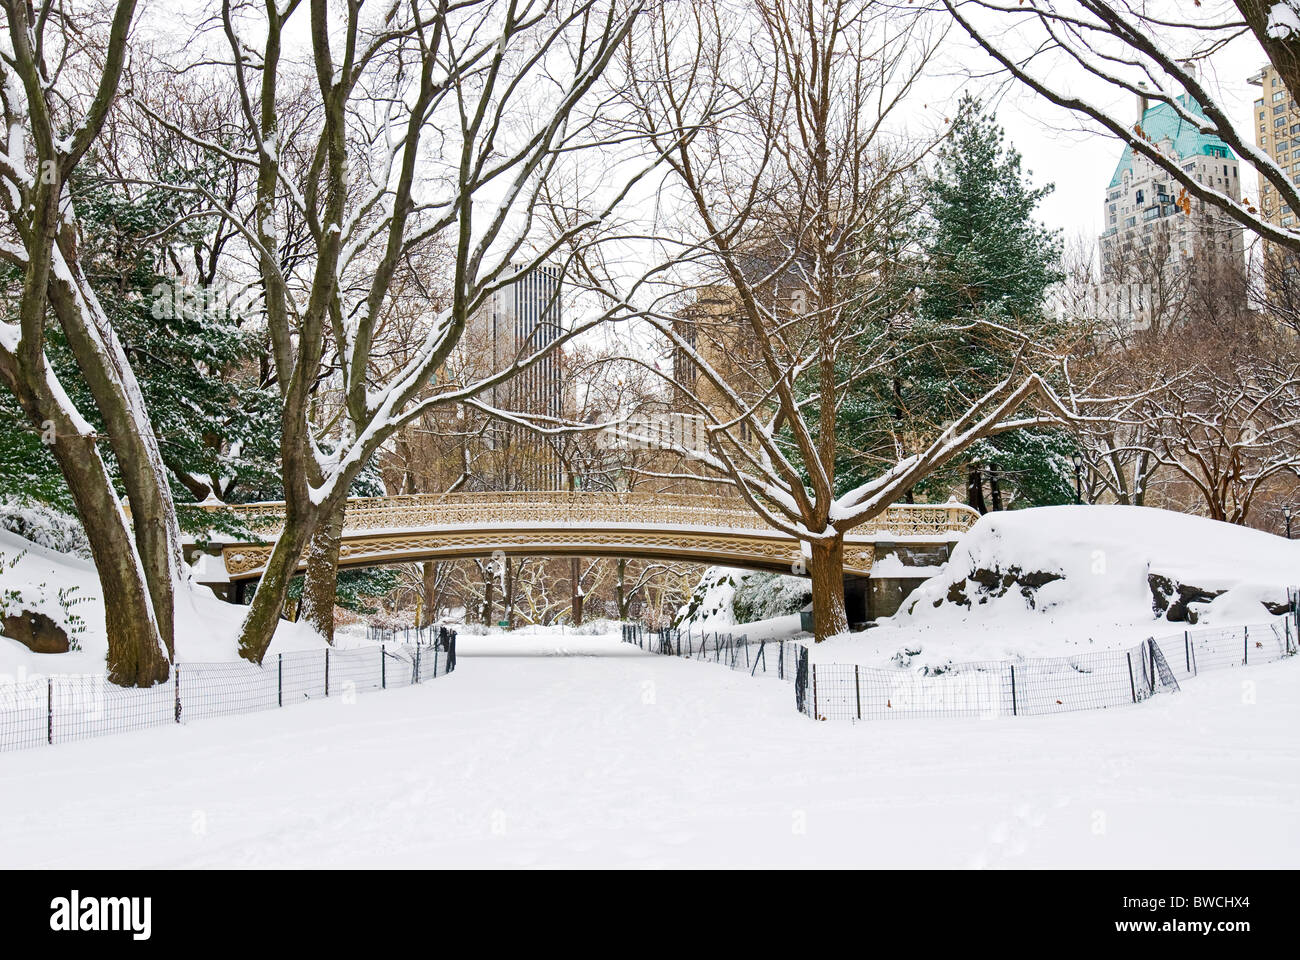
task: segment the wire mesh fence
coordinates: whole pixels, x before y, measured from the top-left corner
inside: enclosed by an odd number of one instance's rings
[[[1300,592],[1290,591],[1291,609],[1285,616],[1266,623],[1224,628],[1189,628],[1181,633],[1149,638],[1130,648],[1065,657],[955,663],[919,672],[810,661],[808,647],[791,640],[751,641],[742,636],[664,630],[648,631],[636,624],[623,625],[623,640],[654,653],[718,663],[759,676],[774,676],[794,683],[797,710],[815,719],[866,719],[1025,716],[1110,708],[1139,703],[1162,691],[1178,692],[1181,682],[1202,670],[1275,661],[1296,654],[1300,641]]]
[[[446,628],[419,638],[428,642],[291,652],[267,657],[261,665],[243,661],[175,664],[167,681],[149,688],[122,688],[109,683],[104,675],[54,676],[0,683],[0,751],[55,744],[172,723],[273,709],[305,700],[352,696],[357,693],[407,686],[436,678],[454,670],[456,662],[456,633]]]

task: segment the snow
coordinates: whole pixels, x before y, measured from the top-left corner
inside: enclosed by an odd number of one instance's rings
[[[1288,40],[1300,34],[1300,12],[1291,0],[1285,0],[1273,4],[1270,8],[1266,28],[1267,35],[1273,40]]]
[[[81,598],[73,610],[86,621],[86,631],[79,637],[81,650],[62,654],[37,654],[15,641],[0,635],[0,682],[8,678],[55,674],[103,674],[107,650],[102,595],[98,577],[91,563],[38,545],[0,528],[0,552],[9,562],[25,551],[26,555],[12,569],[5,563],[0,586],[21,590],[26,602],[18,606],[37,609],[62,625],[66,616],[56,601],[58,588],[77,587],[73,597]],[[210,662],[237,659],[237,635],[247,608],[223,602],[205,588],[177,584],[175,606],[177,660],[184,662]],[[325,640],[304,623],[280,622],[269,652],[323,648]]]
[[[1188,625],[1156,617],[1147,573],[1163,575],[1181,583],[1224,593],[1211,603],[1194,607],[1200,627],[1257,624],[1271,619],[1262,601],[1285,603],[1287,586],[1300,585],[1300,543],[1243,527],[1148,507],[1104,506],[1065,506],[988,513],[961,539],[944,570],[912,591],[899,613],[864,632],[814,645],[812,656],[821,661],[907,667],[916,670],[949,662],[1041,656],[1053,657],[1129,646],[1146,637],[1180,633]],[[966,577],[976,570],[1008,571],[1012,567],[1062,576],[1034,591],[1032,608],[1016,585],[1000,596],[987,594]],[[972,601],[969,608],[948,598],[954,584]]]
[[[612,637],[602,658],[472,656],[463,652],[455,674],[417,687],[144,731],[0,755],[0,864],[5,867],[445,867],[449,866],[1295,868],[1300,860],[1300,760],[1292,735],[1300,721],[1300,660],[1208,673],[1136,708],[1036,718],[848,724],[816,723],[794,712],[791,686],[671,657],[629,656]]]

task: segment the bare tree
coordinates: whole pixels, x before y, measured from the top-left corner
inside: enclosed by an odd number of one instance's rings
[[[1017,409],[1035,397],[1054,400],[1041,378],[1021,369],[982,396],[961,398],[962,414],[921,434],[871,481],[846,490],[836,480],[838,406],[854,381],[888,365],[895,350],[885,312],[888,267],[899,254],[891,241],[916,202],[902,186],[928,148],[890,134],[889,119],[905,103],[940,39],[927,19],[861,0],[831,0],[795,6],[758,0],[751,6],[756,26],[748,36],[738,23],[726,21],[720,5],[666,10],[645,39],[656,51],[632,68],[632,102],[646,136],[677,128],[700,100],[734,101],[735,107],[703,136],[664,151],[683,202],[691,255],[708,285],[725,287],[762,372],[756,397],[751,376],[742,385],[695,345],[672,313],[646,309],[645,318],[696,370],[694,385],[674,380],[690,411],[706,418],[710,444],[699,460],[738,492],[772,526],[803,541],[813,585],[816,637],[821,640],[847,631],[842,576],[844,534],[884,511],[922,478],[981,438],[1043,419],[1016,416]]]
[[[191,136],[257,170],[256,205],[238,218],[257,263],[285,412],[281,452],[287,516],[240,636],[241,655],[258,662],[267,648],[294,569],[315,532],[337,515],[361,467],[403,426],[437,404],[467,403],[538,360],[560,342],[626,309],[620,301],[606,301],[569,327],[561,337],[468,386],[421,398],[433,374],[449,359],[471,315],[494,290],[585,243],[656,159],[635,164],[586,203],[550,217],[559,227],[537,240],[543,187],[598,138],[593,91],[643,5],[591,0],[431,0],[370,11],[360,2],[337,11],[321,0],[259,5],[225,1],[219,23],[228,43],[229,70],[243,119],[243,144],[232,150],[195,131]],[[404,259],[439,239],[452,254],[451,304],[431,312],[410,361],[377,380],[372,362],[378,325],[393,278]],[[326,343],[337,353],[337,387],[346,414],[325,444],[310,419],[312,397],[328,363]],[[308,5],[311,81],[299,88],[287,49],[290,23]],[[312,122],[286,130],[278,109],[286,90],[310,97]],[[284,226],[292,220],[305,224],[305,254],[291,271],[285,268]]]

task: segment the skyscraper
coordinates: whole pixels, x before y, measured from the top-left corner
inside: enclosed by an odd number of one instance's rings
[[[1287,88],[1275,67],[1270,63],[1249,79],[1252,84],[1261,87],[1261,97],[1254,102],[1255,144],[1294,179],[1300,179],[1300,115],[1295,98]],[[1272,224],[1283,227],[1295,226],[1297,214],[1290,206],[1281,202],[1273,188],[1261,173],[1258,177],[1259,212]]]
[[[1103,209],[1104,230],[1099,239],[1102,283],[1097,293],[1098,309],[1123,314],[1112,318],[1132,328],[1143,328],[1149,321],[1153,288],[1175,276],[1203,275],[1219,267],[1238,269],[1245,259],[1241,227],[1215,208],[1189,196],[1166,169],[1126,146],[1106,191]],[[1151,106],[1145,96],[1139,98],[1136,131],[1195,180],[1237,201],[1242,196],[1238,159],[1226,143],[1214,135],[1204,133],[1171,105],[1161,102]],[[1192,116],[1205,116],[1201,106],[1184,94],[1176,102]]]
[[[561,269],[547,264],[529,271],[513,264],[508,282],[491,295],[470,318],[462,341],[466,369],[475,378],[502,371],[556,342],[562,332],[561,293]],[[555,450],[541,438],[519,425],[502,423],[492,425],[484,439],[507,460],[499,471],[513,489],[559,489],[564,475]],[[484,398],[496,409],[541,417],[560,418],[564,411],[564,389],[561,379],[561,360],[559,348],[548,351],[539,361],[490,389]]]

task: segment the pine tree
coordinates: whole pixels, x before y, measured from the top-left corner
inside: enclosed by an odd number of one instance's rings
[[[898,404],[903,414],[941,423],[966,406],[966,398],[980,395],[1009,373],[1025,338],[1038,345],[1050,344],[1062,334],[1060,321],[1051,315],[1046,301],[1051,287],[1062,280],[1060,235],[1035,219],[1036,208],[1053,189],[1051,184],[1034,187],[1014,147],[1006,143],[1004,131],[978,100],[965,94],[958,105],[955,120],[925,186],[927,215],[922,228],[923,269],[918,275],[916,317],[906,336],[914,348],[898,366]],[[1074,446],[1067,432],[1053,430],[1011,432],[982,442],[926,484],[932,497],[957,487],[977,464],[977,477],[995,467],[1004,502],[1022,505],[1069,502],[1073,499],[1068,462]]]

